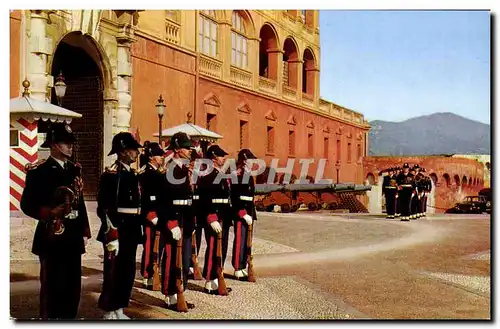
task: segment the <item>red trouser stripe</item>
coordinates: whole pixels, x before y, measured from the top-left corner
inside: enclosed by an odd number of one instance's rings
[[[211,280],[211,273],[213,264],[214,242],[214,236],[210,236],[209,251],[209,256],[207,268],[207,276],[206,281]]]
[[[151,234],[152,228],[146,225],[145,230],[146,235],[145,248],[145,253],[144,268],[143,277],[145,278],[149,278],[148,271],[148,270],[150,263],[151,243]]]
[[[167,243],[165,247],[166,255],[166,262],[164,276],[163,281],[164,279],[163,291],[163,293],[166,297],[168,294],[168,288],[170,275],[170,271],[172,260],[172,256],[171,247],[170,243]]]
[[[235,249],[236,247],[235,254],[235,263],[234,261],[235,266],[235,270],[239,270],[240,264],[240,259],[241,239],[241,226],[242,224],[240,220],[238,220],[236,224],[236,235],[235,240],[236,238],[236,244]]]

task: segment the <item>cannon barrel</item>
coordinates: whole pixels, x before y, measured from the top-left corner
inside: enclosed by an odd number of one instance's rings
[[[337,192],[360,191],[367,191],[371,190],[371,185],[357,185],[352,183],[340,184],[316,184],[310,183],[312,184],[255,184],[255,195],[264,195],[269,194],[273,192]]]

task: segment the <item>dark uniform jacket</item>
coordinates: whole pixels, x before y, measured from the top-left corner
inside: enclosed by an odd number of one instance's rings
[[[231,226],[232,219],[230,210],[231,212],[230,197],[231,199],[230,185],[227,179],[222,179],[216,184],[214,184],[219,173],[219,169],[215,168],[208,174],[198,178],[198,189],[200,197],[200,205],[201,209],[200,214],[202,220],[209,224],[215,220],[215,216],[217,216],[218,220],[222,220],[226,226]],[[216,203],[222,200],[228,200],[228,203]]]
[[[167,169],[173,171],[167,174],[163,191],[161,194],[162,199],[160,208],[159,209],[160,220],[164,223],[166,223],[168,229],[171,229],[177,226],[183,227],[183,234],[190,237],[194,229],[194,210],[192,207],[192,199],[193,193],[190,180],[189,167],[179,162],[179,164],[174,164]],[[183,180],[183,182],[178,184],[177,180]],[[176,180],[169,179],[169,177],[172,177]]]
[[[382,189],[382,193],[385,194],[387,192],[387,188],[390,184],[390,179],[389,175],[387,175],[383,177]]]
[[[138,177],[133,169],[128,170],[124,165],[117,161],[114,165],[109,168],[102,174],[99,186],[98,199],[97,214],[101,220],[102,225],[97,238],[98,241],[105,242],[105,231],[107,230],[106,213],[113,225],[121,233],[122,232],[132,239],[132,242],[141,243],[143,238],[142,227],[143,222],[140,213],[122,213],[127,209],[139,209],[141,206],[140,190]]]
[[[253,176],[246,177],[244,169],[240,169],[236,172],[237,176],[237,184],[231,184],[231,200],[233,211],[235,211],[238,217],[242,217],[242,214],[247,214],[253,218],[253,220],[256,220],[256,215],[255,206],[253,201],[255,190],[255,185]],[[244,183],[244,179],[248,179],[248,181]]]
[[[414,180],[414,176],[410,173],[409,173],[405,175],[404,173],[400,173],[397,178],[397,181],[398,185],[403,187],[403,189],[414,189],[415,185]]]
[[[141,212],[144,219],[146,219],[145,224],[152,226],[151,220],[156,217],[158,217],[157,210],[160,204],[160,200],[165,187],[166,180],[165,177],[165,172],[156,169],[149,163],[144,167],[146,167],[139,175],[139,180],[141,188]],[[157,227],[161,227],[161,223],[158,219]]]
[[[79,215],[75,218],[68,218],[63,221],[65,229],[64,233],[51,239],[49,237],[49,230],[47,226],[47,222],[43,220],[44,214],[57,206],[53,200],[57,187],[66,186],[74,191],[73,186],[75,178],[79,169],[74,163],[67,161],[67,169],[64,169],[54,158],[50,157],[42,163],[28,170],[26,178],[26,186],[23,192],[20,206],[23,212],[27,215],[39,221],[37,225],[34,237],[32,251],[36,255],[43,256],[49,253],[72,253],[85,254],[85,249],[83,237],[91,238],[91,234],[87,212],[82,193],[76,207]]]

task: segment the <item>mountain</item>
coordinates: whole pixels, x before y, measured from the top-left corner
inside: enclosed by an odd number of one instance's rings
[[[369,135],[369,155],[425,155],[448,154],[490,154],[491,136],[490,125],[471,120],[455,114],[446,112],[417,117],[400,122],[391,122],[376,120],[370,122],[371,128]]]

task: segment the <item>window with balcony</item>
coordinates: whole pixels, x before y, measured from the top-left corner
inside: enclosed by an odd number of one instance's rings
[[[295,154],[295,132],[292,130],[290,130],[289,133],[289,155],[294,156]]]
[[[218,27],[214,10],[201,10],[198,25],[198,51],[206,55],[213,57],[217,57],[218,54],[217,49],[217,33]]]
[[[329,158],[329,139],[328,137],[324,137],[324,158],[327,159]]]
[[[240,120],[240,149],[243,148],[247,147],[248,143],[248,122],[246,121]]]
[[[274,145],[275,141],[274,139],[275,135],[275,131],[274,127],[268,126],[267,129],[267,153],[274,153]]]
[[[232,47],[231,64],[237,67],[245,69],[248,67],[248,40],[246,36],[246,32],[244,19],[239,12],[235,10],[232,14],[232,24],[231,37]]]
[[[314,148],[313,150],[314,144],[314,139],[313,134],[308,134],[308,154],[309,156],[313,156],[314,154]]]

